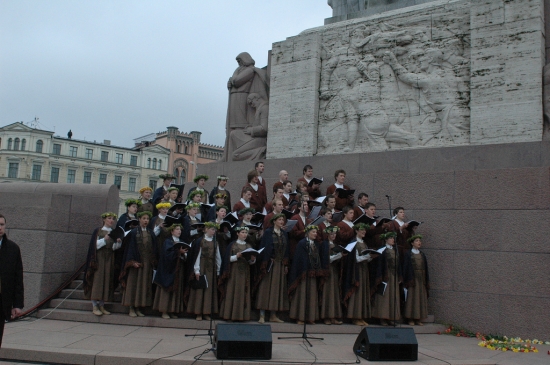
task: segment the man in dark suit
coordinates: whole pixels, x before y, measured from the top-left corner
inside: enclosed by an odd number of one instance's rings
[[[21,256],[19,247],[14,242],[9,240],[5,234],[6,224],[6,218],[0,213],[0,347],[1,347],[5,321],[15,319],[21,315],[24,304],[23,269]]]

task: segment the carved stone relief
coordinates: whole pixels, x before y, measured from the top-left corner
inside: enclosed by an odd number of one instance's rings
[[[321,154],[376,151],[397,148],[468,144],[470,131],[469,88],[470,65],[469,60],[469,42],[466,36],[458,34],[434,39],[428,28],[422,25],[398,26],[384,23],[370,24],[361,24],[325,34],[323,41],[320,87],[319,94],[320,102],[317,152]]]

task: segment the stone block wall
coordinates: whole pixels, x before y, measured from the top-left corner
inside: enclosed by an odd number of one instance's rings
[[[25,308],[30,308],[48,296],[85,262],[91,233],[102,224],[100,215],[107,211],[118,212],[118,189],[113,185],[86,185],[39,183],[5,183],[0,185],[0,211],[7,219],[7,236],[19,245],[22,253],[24,273],[25,297]]]
[[[264,177],[269,191],[278,178],[278,172],[283,169],[289,171],[289,179],[294,182],[300,177],[304,164],[312,164],[315,177],[324,177],[323,189],[333,182],[334,171],[341,168],[346,171],[349,185],[358,192],[366,192],[377,207],[379,216],[389,216],[389,207],[385,195],[391,195],[393,208],[404,205],[408,218],[425,222],[416,230],[425,236],[423,248],[429,260],[431,281],[430,311],[439,322],[458,324],[475,331],[533,338],[550,338],[550,317],[546,314],[550,300],[550,224],[550,141],[521,143],[378,152],[374,153],[321,156],[266,160]],[[236,201],[240,190],[246,181],[246,173],[255,166],[253,161],[200,165],[200,171],[210,176],[225,174],[229,177],[228,188]]]

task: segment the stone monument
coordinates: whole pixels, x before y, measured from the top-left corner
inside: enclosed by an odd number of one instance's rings
[[[262,151],[257,150],[259,144],[265,145],[265,138],[267,134],[267,120],[262,132],[254,128],[264,124],[257,120],[258,109],[252,105],[261,104],[256,100],[262,100],[261,118],[267,118],[267,105],[269,101],[269,79],[266,70],[255,67],[255,60],[246,52],[242,52],[236,58],[239,67],[235,71],[226,84],[229,91],[229,97],[226,127],[225,161],[234,161],[248,160],[265,157],[265,146]],[[251,103],[247,98],[252,94],[256,94]],[[250,130],[256,131],[252,134]]]
[[[279,180],[278,171],[287,169],[292,179],[302,176],[303,165],[313,165],[315,177],[324,177],[322,192],[330,185],[335,169],[345,169],[348,184],[358,192],[365,192],[378,207],[378,215],[389,216],[390,205],[406,207],[407,218],[424,222],[416,231],[424,236],[423,244],[430,266],[430,289],[429,310],[438,321],[456,324],[475,331],[533,338],[550,338],[550,318],[547,314],[550,297],[549,261],[550,209],[550,71],[545,55],[550,52],[550,0],[431,0],[359,1],[331,0],[335,16],[326,20],[325,25],[272,44],[268,128],[264,178],[268,187]],[[241,181],[254,164],[252,160],[201,165],[201,171],[211,176],[225,174],[233,181]],[[262,113],[250,103],[256,125],[264,126]]]
[[[279,158],[479,144],[536,141],[542,140],[543,125],[542,82],[544,23],[539,20],[544,7],[541,0],[510,1],[494,0],[479,1],[459,0],[437,0],[352,20],[342,21],[304,31],[299,35],[273,45],[271,93],[267,158]],[[334,12],[367,9],[374,1],[336,1],[331,2]],[[412,1],[381,1],[387,10],[391,4],[412,5]]]

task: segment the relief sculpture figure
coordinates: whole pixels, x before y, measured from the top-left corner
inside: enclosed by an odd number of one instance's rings
[[[254,124],[256,112],[247,100],[250,93],[255,93],[261,96],[264,101],[268,102],[269,92],[269,82],[266,71],[255,67],[255,60],[246,52],[242,52],[236,58],[239,67],[234,72],[232,76],[227,83],[227,87],[229,91],[229,98],[226,125],[226,143],[225,160],[230,161],[234,160],[234,149],[235,145],[230,143],[230,135],[235,131],[244,129]]]
[[[462,114],[459,106],[457,102],[457,92],[459,88],[459,80],[455,77],[443,69],[440,65],[443,54],[439,49],[427,48],[419,59],[419,66],[422,73],[411,73],[398,62],[396,56],[390,51],[386,52],[384,56],[384,61],[390,65],[400,80],[415,88],[420,89],[423,93],[429,106],[433,109],[441,123],[442,128],[441,133],[455,142],[463,142],[463,133],[469,130],[469,125],[465,119],[461,118]]]

